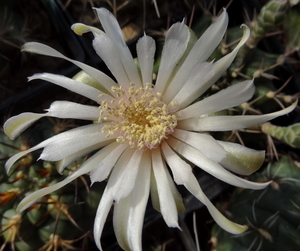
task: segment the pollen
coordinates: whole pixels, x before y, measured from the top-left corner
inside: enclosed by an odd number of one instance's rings
[[[150,83],[143,87],[136,88],[133,82],[131,83],[129,88],[127,89],[121,86],[120,87],[112,86],[112,92],[116,93],[115,97],[107,96],[106,100],[102,101],[100,108],[100,115],[99,122],[109,122],[102,128],[102,132],[107,134],[107,138],[111,135],[117,135],[116,141],[119,143],[128,143],[131,148],[136,148],[143,150],[152,149],[158,147],[161,142],[166,139],[168,135],[173,133],[177,123],[177,117],[172,112],[168,111],[167,106],[161,99],[162,95],[159,93],[155,92]]]

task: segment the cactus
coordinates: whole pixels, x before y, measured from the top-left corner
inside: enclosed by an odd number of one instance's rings
[[[83,159],[69,165],[62,175],[57,174],[54,164],[44,161],[35,162],[35,156],[30,154],[26,156],[18,162],[13,172],[6,175],[1,168],[0,179],[1,179],[0,190],[0,244],[0,250],[4,250],[5,247],[9,247],[13,250],[23,251],[42,250],[75,250],[80,246],[84,249],[88,243],[89,231],[93,223],[95,211],[101,196],[101,192],[104,188],[98,184],[89,189],[86,179],[82,177],[62,190],[48,195],[42,202],[32,205],[25,215],[21,215],[16,212],[16,206],[26,194],[56,182],[62,179],[79,166]],[[16,152],[28,148],[32,141],[43,139],[55,134],[57,130],[56,126],[48,121],[43,121],[40,125],[39,133],[35,131],[35,138],[30,140],[30,142],[25,142],[21,139],[14,141],[8,141],[2,130],[0,133],[0,154],[2,162],[12,155]]]
[[[30,207],[22,217],[15,210],[17,205],[26,194],[63,179],[71,172],[78,167],[84,158],[68,166],[62,175],[58,175],[55,165],[46,161],[35,161],[35,155],[29,154],[20,160],[11,173],[7,175],[4,168],[0,168],[0,244],[0,250],[9,249],[18,251],[29,250],[76,250],[87,247],[90,239],[89,229],[92,227],[97,206],[104,188],[102,184],[95,184],[89,189],[89,183],[84,176],[63,189],[49,195],[40,202]],[[283,158],[279,163],[269,166],[264,172],[254,175],[253,180],[259,181],[270,179],[274,180],[271,186],[262,191],[237,190],[226,207],[229,208],[224,212],[242,224],[248,224],[249,230],[246,234],[234,237],[214,226],[212,240],[218,240],[214,250],[220,251],[231,250],[298,250],[300,246],[297,236],[299,237],[300,199],[292,195],[295,191],[299,193],[299,184],[294,180],[300,178],[299,170],[293,162],[287,158]],[[276,98],[287,104],[291,103],[293,98],[287,95],[282,97],[273,83],[275,70],[284,63],[285,55],[272,54],[264,52],[256,47],[257,43],[266,36],[266,34],[280,25],[287,16],[287,0],[274,0],[268,2],[262,10],[254,24],[250,39],[231,68],[209,92],[214,92],[245,78],[257,78],[255,82],[257,91],[252,101],[235,110],[221,112],[236,114],[268,112],[274,111],[277,105]],[[72,125],[53,121],[42,121],[33,138],[28,134],[15,141],[11,141],[0,131],[0,156],[3,166],[5,160],[17,152],[26,149],[40,141],[46,139]],[[256,131],[261,132],[283,141],[293,147],[299,148],[298,132],[299,124],[295,124],[287,127],[280,127],[269,124],[265,124]],[[241,28],[235,27],[229,29],[226,38],[210,59],[218,60],[222,56],[230,52],[234,43],[241,35]],[[288,31],[290,37],[298,25],[299,7],[295,6],[292,12],[293,18],[287,18],[292,26]],[[198,36],[209,22],[212,17],[207,11],[198,22]],[[288,46],[289,51],[295,51],[299,46],[299,32],[294,38],[290,38]],[[93,84],[90,77],[81,72],[73,78],[86,83]],[[252,141],[259,142],[266,145],[259,137],[253,137]],[[219,137],[227,140],[229,136],[225,133]],[[289,243],[289,249],[282,247],[282,243]],[[247,137],[243,134],[241,138],[246,144]],[[235,142],[240,136],[237,132],[238,137],[230,139]],[[159,66],[159,57],[155,66]],[[285,21],[284,26],[289,25]],[[268,210],[264,209],[269,206]]]
[[[247,42],[247,45],[251,48],[255,47],[260,40],[264,37],[266,36],[266,34],[277,26],[281,24],[282,24],[286,17],[286,12],[288,8],[288,1],[286,0],[272,0],[267,3],[261,10],[256,22],[254,23],[250,38]]]
[[[221,206],[232,219],[242,224],[247,224],[249,228],[246,232],[238,236],[234,236],[221,230],[218,226],[214,226],[212,230],[212,239],[214,244],[212,250],[219,251],[240,250],[238,251],[250,250],[279,251],[283,250],[288,251],[300,250],[300,243],[299,239],[300,231],[300,201],[299,197],[300,187],[300,171],[299,166],[288,157],[284,157],[278,162],[273,164],[269,164],[264,170],[252,176],[251,180],[260,181],[273,180],[270,186],[261,191],[252,191],[244,189],[236,189],[228,202]]]
[[[287,0],[271,0],[265,4],[261,10],[256,20],[255,20],[249,25],[252,27],[250,36],[244,47],[240,51],[230,69],[232,77],[237,77],[238,75],[242,75],[255,78],[263,76],[267,78],[274,78],[271,74],[266,72],[274,68],[279,65],[283,64],[285,58],[280,55],[272,55],[262,51],[257,48],[257,44],[270,32],[282,25],[286,18],[289,4]],[[242,73],[241,69],[244,69],[243,73]]]
[[[277,126],[273,125],[270,123],[264,123],[261,128],[262,132],[275,138],[283,141],[287,144],[294,148],[300,148],[300,123],[296,123],[292,125],[285,127]]]

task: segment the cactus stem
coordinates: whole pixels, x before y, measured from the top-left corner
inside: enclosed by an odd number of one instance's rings
[[[19,195],[21,194],[21,190],[18,188],[14,188],[10,189],[3,193],[0,193],[0,206],[1,206],[6,203],[14,199]]]
[[[0,232],[0,235],[4,235],[5,239],[5,240],[4,244],[0,247],[0,250],[3,251],[7,244],[8,243],[10,242],[12,246],[12,250],[16,250],[14,248],[14,244],[19,233],[19,231],[22,219],[20,214],[16,214],[8,217],[4,216],[3,215],[2,223],[0,226],[3,229],[5,226],[5,229]],[[3,225],[3,221],[5,222]]]

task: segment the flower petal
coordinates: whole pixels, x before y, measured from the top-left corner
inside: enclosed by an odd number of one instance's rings
[[[209,159],[203,154],[201,152],[190,146],[185,144],[182,142],[170,137],[167,143],[177,152],[185,158],[213,176],[227,183],[238,187],[254,189],[259,190],[257,189],[262,189],[269,185],[272,182],[261,183],[257,183],[246,180],[234,175],[218,164]]]
[[[89,106],[67,101],[56,101],[51,104],[51,105],[49,109],[45,109],[48,111],[47,116],[50,116],[59,118],[63,118],[80,119],[97,121],[99,117],[99,112],[100,114],[99,108],[95,106]]]
[[[189,71],[189,77],[191,74],[196,79],[200,78],[201,76],[205,78],[205,81],[201,81],[201,85],[197,86],[197,90],[195,93],[191,92],[186,93],[181,91],[175,95],[179,95],[180,99],[179,103],[175,98],[174,97],[174,101],[180,104],[180,108],[183,108],[191,103],[199,96],[200,96],[219,79],[228,68],[231,64],[239,50],[246,42],[250,35],[250,30],[246,25],[242,25],[244,31],[243,36],[238,44],[231,53],[222,58],[215,63],[213,65],[212,69],[208,72],[209,76],[207,77],[205,74],[197,75],[197,64],[192,70],[193,75]],[[173,93],[175,89],[169,85],[168,92],[169,94],[171,89]],[[169,100],[168,97],[165,97],[165,100]],[[185,85],[181,85],[183,89]],[[183,95],[183,97],[180,96]]]
[[[104,32],[99,29],[95,27],[83,24],[84,23],[74,23],[71,27],[71,28],[74,32],[76,34],[80,36],[84,34],[85,33],[89,32],[93,32],[99,34],[103,33]]]
[[[150,155],[150,151],[144,151],[143,154],[143,165],[141,165],[138,171],[138,179],[136,179],[133,191],[129,195],[128,197],[123,198],[118,202],[115,203],[114,212],[114,228],[117,238],[118,242],[124,250],[142,251],[141,242],[142,228],[144,220],[144,216],[147,203],[149,195],[151,162]]]
[[[194,101],[198,96],[202,94],[203,85],[204,85],[214,76],[215,72],[213,64],[204,62],[205,63],[197,64],[191,72],[185,83],[180,90],[172,100],[168,106],[169,109],[173,108],[172,107],[172,103],[174,103],[178,104],[178,108],[180,109],[188,105]],[[168,102],[167,98],[167,94],[165,98],[164,96],[164,102]],[[167,93],[169,93],[169,87]]]
[[[83,149],[64,158],[63,159],[56,162],[55,163],[56,169],[61,175],[64,169],[64,168],[77,159],[93,151],[101,148],[107,145],[112,143],[115,140],[113,139],[105,141],[104,141]]]
[[[71,91],[86,97],[94,101],[100,103],[103,98],[99,97],[99,95],[103,94],[103,93],[96,89],[90,86],[66,77],[65,76],[48,73],[43,73],[39,74],[35,74],[27,79],[30,81],[35,80],[35,79],[39,79],[51,82],[52,83],[65,88]]]
[[[107,123],[103,123],[99,124],[92,124],[84,126],[78,127],[76,131],[72,130],[62,133],[50,138],[51,141],[45,146],[43,151],[40,157],[40,159],[51,161],[58,161],[83,149],[89,147],[98,143],[107,141],[108,140],[113,139],[117,137],[116,135],[111,135],[108,137],[106,137],[106,134],[101,132],[102,127]]]
[[[184,85],[191,74],[191,71],[198,65],[207,60],[207,59],[215,49],[220,42],[226,30],[228,22],[228,16],[225,10],[223,12],[214,23],[212,23],[204,33],[198,40],[193,47],[180,68],[171,82],[165,94],[166,101],[170,102]]]
[[[130,80],[126,73],[120,58],[113,42],[110,37],[109,37],[105,34],[95,34],[95,38],[93,41],[93,45],[96,52],[99,56],[104,61],[108,68],[114,76],[119,84],[127,88],[131,87],[130,86]]]
[[[253,84],[253,80],[247,80],[231,86],[227,88],[222,90],[217,93],[210,96],[179,111],[177,114],[180,114],[179,119],[180,120],[186,119],[216,112],[237,106],[249,100],[253,95],[255,91],[255,87]]]
[[[75,171],[70,175],[62,181],[55,184],[51,186],[43,188],[32,193],[25,197],[19,204],[17,210],[21,212],[28,208],[29,207],[33,204],[40,198],[50,193],[59,189],[74,180],[80,176],[89,172],[95,168],[99,162],[100,161],[104,164],[106,163],[108,159],[112,158],[114,150],[118,144],[116,143],[117,144],[113,144],[106,146],[108,147],[103,148],[91,157],[85,162]]]
[[[129,195],[130,196],[121,199],[114,204],[113,221],[114,230],[117,240],[118,243],[123,250],[127,251],[131,251],[129,241],[129,236],[127,232],[128,227],[130,224],[129,220],[128,222],[129,217],[131,204],[130,203],[131,196]]]
[[[166,176],[168,181],[169,187],[171,190],[172,196],[173,196],[176,207],[178,213],[185,211],[185,206],[184,206],[181,194],[179,193],[175,185],[174,181],[169,172],[165,163],[166,162],[163,162],[166,172]],[[179,225],[178,228],[180,229]],[[160,191],[157,192],[160,193]]]
[[[152,157],[152,168],[157,186],[158,195],[159,199],[160,210],[164,219],[166,223],[169,227],[175,227],[179,228],[178,223],[177,209],[176,206],[172,192],[170,187],[169,180],[167,176],[167,171],[165,166],[164,166],[162,157],[159,149],[154,149],[151,151]]]
[[[174,134],[173,132],[172,136],[202,152],[202,153],[210,159],[218,163],[226,157],[227,153],[224,149],[213,137],[209,135],[186,131],[178,129],[175,129]]]
[[[86,133],[90,132],[92,135],[95,130],[97,134],[97,128],[99,131],[98,133],[101,134],[101,128],[105,123],[101,124],[97,124],[89,125],[78,127],[68,131],[61,133],[50,138],[29,149],[25,151],[20,152],[16,154],[10,158],[8,160],[5,164],[6,171],[8,172],[13,164],[19,159],[27,154],[44,147],[49,146],[45,153],[45,157],[50,160],[54,161],[59,160],[58,155],[62,159],[67,156],[62,156],[67,153],[71,155],[84,148],[83,146],[88,147],[94,144],[85,140],[82,145],[78,146],[71,145],[71,149],[68,144],[66,149],[55,149],[58,145],[62,146],[62,145],[66,144],[66,141],[72,141],[72,139],[79,141],[77,137],[81,135],[81,139]],[[97,143],[101,143],[101,137],[96,140],[94,136],[93,142],[94,141]],[[112,137],[105,138],[105,135],[102,141],[104,142],[108,140],[114,138]],[[52,156],[47,156],[50,152]],[[100,136],[103,137],[103,135]]]
[[[129,149],[125,152],[117,163],[113,170],[107,185],[109,190],[111,190],[112,195],[115,201],[118,201],[123,198],[128,196],[132,190],[134,186],[138,171],[142,159],[143,151],[137,149],[135,150]],[[125,159],[122,158],[125,154]],[[134,150],[134,153],[131,152]]]
[[[150,194],[151,198],[152,206],[156,211],[161,212],[160,207],[160,203],[159,198],[157,184],[154,175],[152,168],[151,170],[150,187]]]
[[[5,133],[12,141],[31,125],[36,121],[41,118],[47,115],[43,114],[29,113],[23,113],[16,116],[14,116],[8,119],[5,123],[3,127]]]
[[[96,89],[111,96],[113,96],[115,97],[113,92],[109,92],[103,87],[95,80],[89,75],[85,72],[86,71],[81,70],[72,77],[72,79],[81,83],[85,85],[87,85]],[[102,99],[101,97],[100,99]]]
[[[99,108],[92,106],[83,105],[71,102],[65,101],[57,101],[52,103],[49,109],[47,109],[48,112],[44,114],[28,113],[23,113],[19,115],[12,117],[5,122],[4,127],[4,131],[9,138],[13,140],[18,136],[31,125],[36,121],[41,118],[47,116],[62,118],[84,119],[89,120],[98,120],[99,116]]]
[[[228,68],[231,64],[235,58],[240,48],[245,44],[248,39],[250,35],[250,29],[244,24],[240,26],[243,28],[243,35],[240,41],[233,51],[225,56],[214,63],[214,67],[215,73],[211,79],[202,87],[202,92],[199,92],[199,96],[203,94],[209,87],[219,79]]]
[[[116,142],[115,142],[111,144],[113,148],[114,149],[110,151],[112,152],[107,153],[107,156],[105,156],[105,160],[103,162],[100,158],[98,163],[95,163],[95,167],[94,169],[90,171],[90,176],[92,184],[95,182],[100,182],[107,178],[110,173],[111,170],[121,155],[128,146],[125,145],[127,144],[120,144]]]
[[[30,52],[53,57],[61,58],[66,60],[74,64],[80,68],[88,74],[101,85],[100,89],[105,88],[110,94],[111,88],[111,87],[116,85],[116,83],[109,77],[105,74],[98,70],[92,67],[78,61],[70,59],[59,52],[48,46],[40,43],[33,42],[29,42],[29,43],[24,44],[22,48],[22,51]]]
[[[94,8],[97,12],[99,18],[103,28],[108,36],[114,44],[123,66],[130,81],[130,82],[134,83],[137,88],[142,86],[140,77],[138,73],[137,68],[134,61],[129,49],[125,43],[121,29],[116,19],[113,14],[104,8]]]
[[[294,110],[297,105],[297,101],[290,106],[286,108],[279,111],[267,114],[261,115],[247,115],[225,116],[216,116],[200,118],[195,118],[178,121],[177,127],[184,130],[201,131],[228,131],[240,129],[249,127],[255,125],[260,124],[273,119],[277,117],[282,116],[289,113]]]
[[[188,29],[183,22],[179,23],[176,23],[171,26],[166,35],[165,43],[163,49],[159,68],[156,82],[155,86],[155,90],[163,94],[173,72],[173,71],[180,59],[183,55],[187,47],[190,37],[190,33]]]
[[[44,147],[49,143],[51,138],[50,138],[29,149],[18,153],[9,158],[6,162],[5,165],[6,172],[9,173],[10,170],[13,164],[19,159],[27,154],[39,149],[43,148]]]
[[[221,15],[217,18],[215,22],[211,24],[195,44],[186,60],[182,67],[183,67],[183,71],[187,69],[192,69],[195,64],[201,61],[202,62],[206,61],[208,58],[216,48],[221,41],[226,31],[228,23],[228,15],[225,9],[224,10]]]
[[[185,184],[185,187],[199,200],[205,205],[209,211],[211,215],[218,225],[228,232],[234,234],[238,234],[242,233],[247,230],[247,226],[245,225],[240,225],[229,220],[220,213],[210,201],[203,192],[200,187],[197,180],[194,175],[191,175],[189,182]]]
[[[141,242],[142,228],[144,220],[144,216],[149,195],[150,185],[151,158],[150,151],[145,151],[143,154],[143,165],[140,166],[134,189],[130,196],[131,198],[131,207],[129,216],[128,221],[130,224],[128,225],[127,234],[128,232],[130,246],[133,251],[142,251]]]
[[[165,141],[164,141],[161,146],[162,151],[165,159],[171,170],[174,178],[174,181],[179,185],[185,184],[189,179],[192,174],[192,170],[191,166],[180,158],[177,153],[174,152]]]
[[[142,76],[142,81],[144,88],[148,82],[149,83],[152,84],[153,64],[154,60],[154,56],[156,47],[154,39],[148,36],[144,35],[143,37],[139,39],[136,46],[137,54]]]
[[[222,166],[231,171],[241,175],[249,175],[258,170],[262,165],[264,161],[265,157],[265,151],[257,151],[246,147],[239,144],[228,142],[218,141],[219,144],[223,146],[225,150],[229,153],[220,163]]]
[[[179,179],[179,182],[176,184],[181,184],[185,186],[191,193],[205,205],[206,205],[211,214],[217,223],[227,231],[231,233],[240,233],[246,230],[246,226],[242,226],[234,223],[225,218],[214,206],[205,195],[202,191],[194,175],[193,175],[191,167],[182,159],[163,141],[162,148],[166,157],[167,162],[172,170],[175,181]],[[180,175],[184,175],[185,178],[181,178]]]
[[[94,223],[94,237],[95,243],[99,250],[103,250],[101,246],[100,238],[102,234],[103,228],[107,217],[111,207],[113,203],[113,199],[111,194],[112,193],[108,192],[107,187],[106,188],[104,191],[97,209],[96,215]]]

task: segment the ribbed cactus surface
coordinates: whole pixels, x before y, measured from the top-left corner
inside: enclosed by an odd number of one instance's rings
[[[213,246],[212,250],[217,251],[230,251],[234,250],[245,251],[252,251],[256,250],[267,251],[291,251],[300,250],[300,196],[300,174],[299,163],[293,161],[287,157],[283,157],[278,161],[265,167],[262,171],[251,176],[251,180],[260,182],[263,181],[274,180],[265,190],[257,191],[242,189],[236,189],[232,195],[228,203],[221,205],[221,207],[227,215],[237,222],[248,225],[248,230],[244,233],[240,235],[232,235],[226,232],[215,225],[212,231],[212,238]]]
[[[82,177],[78,179],[64,188],[44,197],[37,203],[33,205],[23,214],[19,214],[16,210],[18,203],[28,194],[49,185],[56,183],[78,168],[84,159],[79,160],[69,165],[62,175],[58,174],[54,164],[46,161],[36,161],[37,155],[30,154],[21,159],[14,167],[12,172],[7,175],[3,167],[6,159],[18,152],[27,148],[37,140],[45,139],[55,134],[55,128],[53,124],[48,121],[43,121],[39,125],[34,134],[34,139],[28,134],[17,140],[13,141],[8,140],[4,133],[0,131],[0,151],[2,162],[0,177],[1,182],[0,189],[0,251],[8,249],[22,251],[45,250],[75,250],[79,248],[89,248],[93,246],[90,229],[92,228],[94,219],[95,212],[103,190],[103,186],[100,183],[90,187],[88,177]]]

